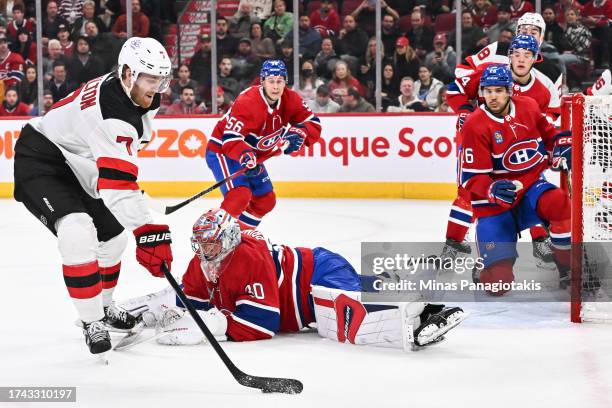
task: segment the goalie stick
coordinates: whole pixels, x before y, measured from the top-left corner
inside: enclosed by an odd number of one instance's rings
[[[181,301],[197,324],[210,344],[239,384],[248,387],[260,389],[263,393],[277,393],[296,394],[301,393],[303,389],[303,385],[299,380],[286,378],[260,377],[247,374],[242,371],[236,366],[225,352],[208,328],[192,304],[169,271],[165,262],[161,266],[161,270]]]

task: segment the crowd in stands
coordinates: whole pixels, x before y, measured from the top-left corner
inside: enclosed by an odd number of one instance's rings
[[[376,75],[375,0],[301,0],[299,10],[291,10],[292,2],[283,0],[239,0],[235,14],[225,17],[218,14],[215,34],[217,38],[217,87],[213,92],[211,84],[211,37],[205,29],[199,37],[195,52],[190,59],[181,59],[171,86],[163,96],[160,114],[224,113],[243,89],[258,82],[258,72],[264,59],[277,58],[285,62],[289,71],[289,85],[299,93],[315,112],[370,112],[375,110]],[[111,70],[126,34],[125,0],[43,0],[42,45],[35,42],[34,0],[0,1],[0,115],[43,114],[52,104],[67,95],[82,83]],[[508,46],[516,29],[516,22],[526,12],[534,12],[534,5],[528,0],[462,0],[461,32],[462,55],[455,53],[455,19],[454,0],[381,0],[382,55],[380,80],[383,112],[450,111],[445,101],[446,85],[454,79],[454,66],[467,56],[476,53],[487,44],[498,42],[498,49]],[[537,67],[555,82],[561,73],[568,79],[566,84],[570,91],[581,91],[583,80],[610,66],[612,0],[560,0],[548,3],[543,1],[542,15],[547,26],[545,41],[540,49],[544,60]],[[176,2],[171,0],[132,0],[134,35],[163,39],[162,32],[165,23],[176,23]],[[33,106],[37,103],[36,47],[43,47],[44,106],[42,113]],[[298,50],[293,49],[293,13],[299,13]],[[293,84],[293,59],[296,51],[299,54],[299,83]],[[211,96],[217,100],[218,112],[211,112]]]

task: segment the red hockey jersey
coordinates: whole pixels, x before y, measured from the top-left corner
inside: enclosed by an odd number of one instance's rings
[[[228,318],[227,337],[235,341],[246,341],[272,338],[276,332],[296,332],[315,320],[310,297],[310,287],[313,271],[313,259],[312,250],[307,248],[294,248],[282,245],[273,245],[258,231],[249,230],[241,232],[241,243],[222,262],[220,266],[222,271],[216,283],[209,282],[203,273],[200,260],[197,256],[193,257],[183,278],[184,293],[201,308],[218,307]]]
[[[482,106],[469,116],[463,127],[463,150],[461,156],[461,185],[471,193],[473,210],[476,217],[490,216],[506,211],[503,207],[489,202],[487,198],[489,185],[495,180],[504,179],[521,181],[523,188],[519,191],[515,204],[519,202],[526,190],[540,178],[548,163],[548,152],[552,150],[555,136],[557,132],[554,127],[539,110],[536,102],[529,97],[512,96],[509,114],[502,118],[492,114]]]
[[[233,105],[217,124],[209,141],[207,148],[216,153],[221,153],[234,160],[238,160],[241,154],[246,150],[252,150],[259,156],[269,151],[279,144],[284,125],[303,125],[308,136],[304,143],[308,146],[315,142],[319,139],[321,131],[320,121],[296,92],[288,88],[285,89],[280,99],[274,107],[270,107],[264,96],[262,86],[252,86],[243,91],[236,99]]]
[[[7,56],[4,60],[0,61],[0,80],[4,81],[5,89],[18,85],[22,80],[24,76],[23,71],[24,61],[21,55],[13,52],[9,52]]]

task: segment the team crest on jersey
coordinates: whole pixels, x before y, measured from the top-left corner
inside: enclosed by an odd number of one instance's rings
[[[258,138],[257,136],[251,134],[246,137],[245,141],[250,145],[261,151],[266,151],[270,150],[277,145],[280,140],[283,133],[284,128],[282,128],[272,133]]]
[[[502,164],[505,169],[512,172],[519,172],[527,170],[537,165],[544,159],[544,155],[539,150],[539,142],[533,138],[529,140],[520,141],[512,145],[507,149],[502,158]]]
[[[503,138],[503,133],[500,131],[496,131],[493,136],[496,143],[499,144],[503,143],[504,139]]]

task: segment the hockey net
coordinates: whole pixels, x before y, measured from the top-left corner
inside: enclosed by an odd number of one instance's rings
[[[569,183],[572,200],[572,258],[571,281],[571,318],[573,322],[589,321],[612,322],[612,273],[610,263],[612,254],[612,96],[586,96],[579,94],[572,96],[570,101],[564,103],[564,121],[566,127],[568,116],[571,123],[573,142],[571,183]]]

